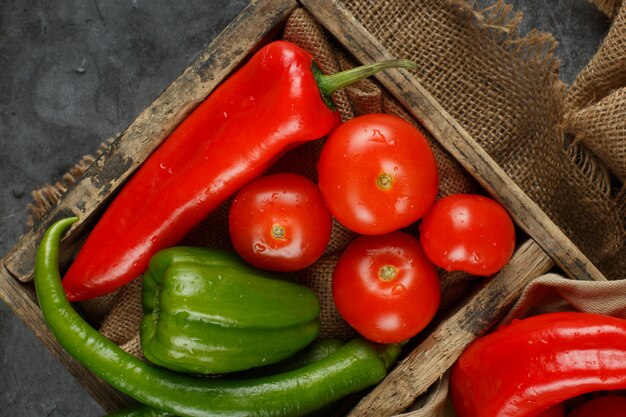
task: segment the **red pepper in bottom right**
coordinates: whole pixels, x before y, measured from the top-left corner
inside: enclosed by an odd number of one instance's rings
[[[450,394],[457,417],[535,417],[550,407],[581,394],[602,390],[626,389],[626,320],[604,315],[576,312],[559,312],[539,315],[515,321],[473,342],[463,353],[452,368],[450,380]]]

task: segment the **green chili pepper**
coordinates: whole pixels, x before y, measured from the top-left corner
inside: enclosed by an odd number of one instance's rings
[[[77,218],[68,218],[54,223],[46,232],[38,250],[35,269],[35,285],[43,317],[60,344],[71,355],[102,379],[123,393],[150,407],[184,417],[229,416],[300,416],[329,404],[351,393],[357,392],[379,382],[400,353],[400,345],[376,345],[361,339],[354,339],[326,358],[298,369],[270,376],[244,380],[207,379],[185,375],[155,367],[125,352],[90,326],[72,307],[66,297],[61,283],[58,265],[59,242],[63,233]]]
[[[322,359],[334,353],[346,343],[337,338],[328,338],[316,340],[304,349],[289,357],[284,360],[277,363],[231,374],[226,377],[240,379],[270,375],[297,369]]]
[[[313,342],[303,350],[288,358],[278,363],[232,374],[235,378],[252,377],[275,374],[279,372],[291,370],[299,368],[320,360],[334,353],[344,345],[344,342],[337,338],[329,338],[325,339],[320,339]],[[106,417],[177,417],[170,413],[152,408],[147,406],[141,405],[125,409],[109,415]],[[327,410],[332,404],[316,411],[318,412]],[[306,417],[311,416],[319,414],[308,413]]]
[[[315,293],[305,286],[279,279],[275,275],[250,267],[233,254],[213,249],[186,247],[173,247],[159,252],[151,258],[147,272],[143,278],[143,299],[144,317],[141,323],[141,346],[145,357],[154,363],[175,371],[206,374],[226,373],[248,369],[281,361],[309,345],[320,333],[319,300]]]

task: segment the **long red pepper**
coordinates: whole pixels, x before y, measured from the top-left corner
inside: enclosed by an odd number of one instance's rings
[[[626,389],[626,320],[602,315],[573,312],[543,314],[514,322],[474,342],[467,348],[455,364],[451,372],[450,387],[451,397],[458,417],[535,417],[548,408],[581,394],[599,390]]]
[[[154,152],[131,178],[99,220],[64,277],[63,286],[70,301],[83,300],[110,293],[144,272],[151,256],[159,250],[177,243],[215,208],[246,183],[263,173],[278,157],[301,143],[321,138],[331,132],[340,120],[330,98],[333,91],[390,67],[415,67],[411,61],[386,61],[327,76],[322,74],[309,53],[293,44],[283,41],[277,41],[264,46],[241,68],[211,93]]]

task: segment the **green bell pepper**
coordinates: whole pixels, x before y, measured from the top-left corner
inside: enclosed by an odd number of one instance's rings
[[[175,371],[205,374],[228,373],[278,362],[307,347],[320,333],[319,302],[315,293],[308,288],[250,267],[233,254],[218,250],[192,247],[175,247],[161,251],[152,257],[148,271],[144,274],[142,300],[144,312],[140,333],[143,353],[151,362]]]

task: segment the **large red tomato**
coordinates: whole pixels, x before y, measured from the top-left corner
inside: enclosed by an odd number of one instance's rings
[[[435,160],[428,142],[418,129],[401,118],[385,114],[370,114],[351,119],[337,128],[324,145],[318,164],[319,185],[331,212],[340,223],[353,231],[366,235],[384,234],[405,227],[422,217],[434,202],[438,186],[438,175]]]
[[[626,417],[626,396],[614,395],[605,395],[593,399],[573,409],[567,417]]]
[[[404,341],[419,333],[434,317],[440,302],[440,285],[436,268],[423,254],[418,239],[406,233],[397,231],[388,234],[375,236],[359,236],[348,246],[340,258],[334,271],[332,288],[333,296],[338,312],[354,329],[367,339],[381,343],[391,343]]]
[[[461,270],[478,276],[489,276],[500,270],[510,259],[515,247],[515,231],[513,222],[504,208],[495,201],[487,197],[470,194],[455,194],[439,199],[420,222],[420,239],[425,253],[434,264],[448,271]]]
[[[259,268],[276,271],[293,271],[306,268],[316,261],[323,253],[329,241],[332,225],[332,217],[316,184],[304,177],[294,174],[285,173],[266,176],[258,178],[247,185],[236,196],[229,211],[229,228],[231,240],[236,251],[245,261]]]

